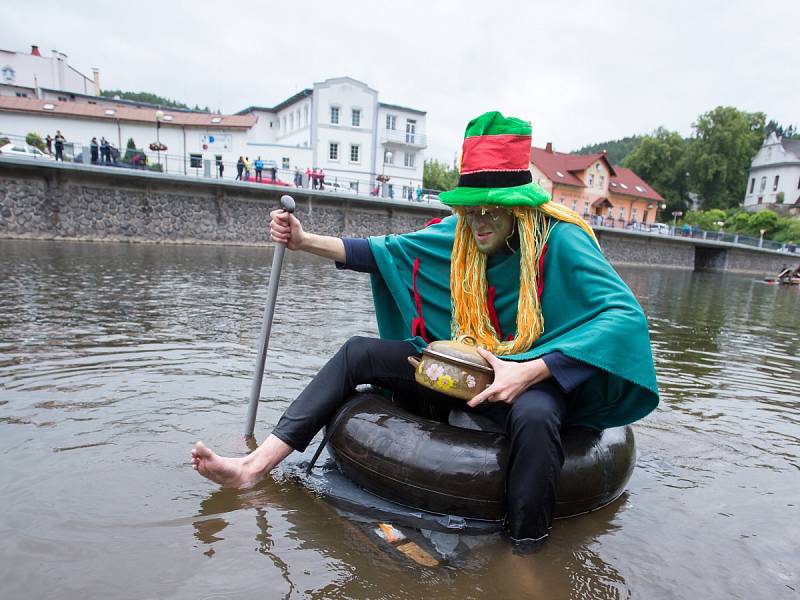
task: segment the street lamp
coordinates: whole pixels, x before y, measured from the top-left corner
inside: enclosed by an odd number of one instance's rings
[[[161,146],[160,141],[160,126],[161,120],[165,115],[164,111],[158,110],[155,113],[156,122],[157,144],[158,149],[157,154],[158,158],[157,159],[159,166],[160,164],[160,150]]]
[[[673,217],[673,236],[675,233],[677,221],[677,218],[683,216],[683,212],[681,211],[674,211],[671,213]]]
[[[393,155],[391,151],[386,151],[384,155],[384,160],[382,166],[381,175],[376,178],[381,184],[381,190],[380,197],[384,197],[384,190],[385,183],[391,178],[385,175],[385,167],[387,163],[391,163]]]

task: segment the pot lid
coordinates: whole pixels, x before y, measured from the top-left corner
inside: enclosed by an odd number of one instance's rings
[[[477,351],[478,346],[476,340],[471,336],[465,335],[453,340],[447,340],[435,341],[429,344],[423,351],[433,355],[451,359],[461,363],[465,363],[483,370],[490,371],[494,371],[489,364]]]

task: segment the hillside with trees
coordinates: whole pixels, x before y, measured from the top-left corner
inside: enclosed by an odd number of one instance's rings
[[[606,152],[609,160],[612,164],[620,164],[637,146],[642,137],[638,135],[633,135],[617,140],[613,140],[585,146],[573,152],[574,154],[583,155],[588,155],[600,152]]]
[[[103,90],[100,95],[107,98],[117,98],[161,106],[165,108],[171,108],[209,112],[210,111],[208,106],[202,108],[197,105],[192,108],[184,103],[148,92],[136,92],[117,90]]]

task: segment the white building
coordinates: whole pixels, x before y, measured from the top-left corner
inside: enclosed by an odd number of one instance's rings
[[[51,56],[43,56],[35,44],[29,53],[4,50],[0,49],[0,95],[10,95],[18,97],[45,97],[44,92],[58,92],[47,96],[62,101],[75,100],[75,94],[98,96],[100,92],[99,83],[99,69],[93,69],[93,78],[86,76],[69,64],[67,55],[56,50],[51,50]]]
[[[753,211],[769,208],[779,212],[800,208],[800,141],[779,138],[773,131],[767,138],[751,163],[744,204],[745,209]]]
[[[249,158],[251,162],[260,157],[268,166],[276,166],[279,179],[292,183],[295,171],[315,168],[324,170],[326,186],[398,198],[411,198],[422,185],[426,128],[425,111],[379,102],[377,91],[354,79],[343,77],[319,82],[271,108],[251,106],[231,116],[158,107],[150,104],[78,94],[54,96],[49,92],[32,97],[8,93],[8,86],[0,85],[0,135],[20,139],[30,132],[54,136],[57,129],[71,142],[87,147],[92,137],[103,137],[122,150],[132,137],[138,148],[146,148],[157,139],[168,148],[161,153],[147,151],[151,164],[159,160],[169,172],[187,171],[188,156],[225,164],[225,177],[235,176],[235,164],[240,156]]]
[[[274,161],[282,168],[319,168],[324,170],[326,182],[362,193],[378,191],[383,196],[410,197],[422,183],[424,157],[423,150],[426,146],[426,113],[420,110],[379,102],[377,91],[365,84],[349,77],[341,77],[317,83],[272,108],[252,107],[240,111],[237,115],[255,115],[258,121],[247,141],[251,156],[259,153],[265,160]],[[389,178],[383,186],[376,178],[382,175]]]

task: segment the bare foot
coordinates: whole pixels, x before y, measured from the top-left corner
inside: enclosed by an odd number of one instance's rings
[[[201,442],[197,442],[191,452],[192,467],[205,477],[226,487],[234,487],[238,488],[251,486],[260,479],[260,474],[253,471],[252,467],[248,468],[248,457],[238,458],[221,457],[208,448]]]
[[[201,442],[197,442],[191,453],[191,459],[192,467],[205,477],[225,487],[245,488],[254,485],[293,451],[292,447],[275,436],[270,434],[263,444],[250,454],[241,458],[221,457],[208,448]]]

